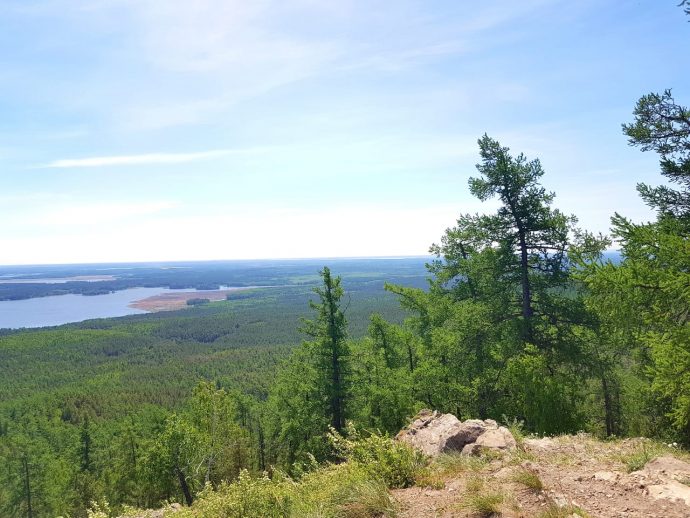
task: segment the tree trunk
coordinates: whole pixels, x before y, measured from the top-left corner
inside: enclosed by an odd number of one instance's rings
[[[176,466],[175,471],[177,475],[179,483],[185,499],[186,505],[191,506],[193,502],[193,498],[188,484],[184,474],[180,468]]]
[[[338,309],[334,300],[333,287],[329,276],[326,282],[326,296],[328,307],[328,322],[329,326],[328,333],[330,342],[331,356],[331,393],[330,398],[331,424],[334,429],[339,432],[343,431],[344,426],[341,378],[340,367],[338,330],[336,320],[336,314]]]
[[[532,341],[532,333],[531,320],[533,315],[531,291],[529,276],[528,253],[524,230],[519,229],[518,232],[520,251],[521,284],[522,288],[522,314],[524,322],[524,337],[526,341]]]
[[[414,363],[413,350],[408,340],[407,347],[409,366],[410,373],[414,373]]]
[[[602,390],[604,398],[605,422],[607,436],[617,435],[619,431],[617,415],[618,411],[618,406],[615,400],[618,392],[616,388],[615,380],[612,387],[606,377],[605,372],[601,372],[601,376]]]
[[[340,367],[337,348],[338,348],[336,341],[333,339],[332,348],[332,397],[331,395],[332,425],[339,433],[344,428],[342,406],[341,384],[340,375]]]
[[[263,429],[261,424],[259,421],[258,428],[258,435],[259,457],[259,467],[261,472],[265,471],[266,462],[265,461],[265,441]]]

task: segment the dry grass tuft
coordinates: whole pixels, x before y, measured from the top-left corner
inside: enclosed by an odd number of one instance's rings
[[[511,480],[524,486],[534,491],[541,491],[544,487],[542,482],[537,473],[529,469],[521,468],[515,472],[511,478]]]
[[[495,491],[484,492],[484,491],[473,493],[469,493],[464,499],[462,503],[463,508],[471,512],[475,516],[481,517],[502,516],[502,509],[505,498],[503,493]]]

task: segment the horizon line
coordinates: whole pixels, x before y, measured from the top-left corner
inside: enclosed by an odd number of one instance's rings
[[[322,256],[300,257],[264,257],[233,259],[201,259],[179,260],[147,260],[92,262],[73,262],[39,263],[0,264],[0,268],[27,267],[58,266],[77,266],[110,265],[137,264],[143,265],[158,264],[192,263],[231,262],[274,261],[306,261],[329,260],[360,260],[364,259],[379,260],[418,259],[426,259],[435,257],[436,256],[423,254],[413,255],[401,255],[380,255],[368,256],[364,255],[352,256]]]

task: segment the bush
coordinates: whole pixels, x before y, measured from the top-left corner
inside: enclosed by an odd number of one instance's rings
[[[353,462],[325,466],[305,475],[298,483],[277,471],[271,480],[267,476],[253,477],[243,470],[238,480],[230,484],[223,484],[214,492],[209,485],[199,494],[193,506],[176,511],[166,512],[166,518],[350,518],[389,517],[395,516],[395,507],[383,481],[371,478],[363,466]]]
[[[332,430],[330,438],[336,452],[349,461],[359,464],[368,474],[371,478],[381,480],[390,488],[404,488],[414,485],[416,477],[426,464],[426,459],[423,454],[406,444],[394,440],[388,437],[374,434],[364,438],[352,428],[348,428],[349,435],[347,439]]]
[[[279,475],[273,481],[266,476],[256,477],[250,476],[247,471],[243,470],[235,482],[228,484],[223,484],[214,492],[209,484],[199,495],[193,506],[170,514],[177,518],[290,518],[291,504],[297,493],[297,487],[295,483],[285,477]]]
[[[186,304],[190,306],[197,306],[204,305],[210,303],[210,299],[206,298],[191,298],[186,301]]]
[[[346,518],[386,517],[395,515],[395,507],[385,484],[383,480],[372,477],[369,471],[362,465],[355,462],[347,462],[339,465],[331,465],[305,475],[300,484],[300,497],[293,508],[292,517]]]

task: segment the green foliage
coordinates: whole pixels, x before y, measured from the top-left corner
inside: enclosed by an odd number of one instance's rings
[[[184,474],[193,496],[208,481],[213,488],[236,477],[243,467],[258,473],[274,465],[289,467],[297,458],[290,460],[286,445],[276,437],[271,405],[264,405],[277,368],[299,341],[299,319],[307,314],[310,285],[244,292],[225,302],[177,311],[89,321],[55,328],[2,333],[0,342],[0,516],[26,517],[28,503],[24,471],[18,447],[26,448],[32,508],[35,516],[84,516],[92,501],[109,502],[115,516],[126,506],[155,508],[165,500],[184,501],[178,475],[169,471],[170,458],[162,442],[167,420],[173,411],[191,436],[186,439],[193,470]],[[385,271],[401,282],[419,283],[424,270],[408,261],[389,263],[382,261],[371,265],[343,266],[348,274],[348,317],[353,336],[364,335],[374,308],[391,321],[400,321],[402,313],[394,297],[382,290]],[[324,435],[329,423],[323,423],[313,442],[304,444],[303,453],[320,450],[325,457],[328,450]],[[302,437],[302,427],[314,422],[307,411],[302,421],[289,428],[291,437]],[[90,469],[82,470],[86,443]],[[304,368],[296,365],[295,376],[303,379]],[[282,284],[285,280],[276,278],[270,284]],[[200,380],[211,381],[197,388]]]
[[[413,315],[401,326],[387,326],[373,319],[367,344],[373,351],[369,356],[361,355],[367,366],[360,395],[368,409],[372,391],[384,398],[393,390],[405,396],[407,386],[413,400],[393,400],[389,407],[399,416],[423,405],[463,417],[497,418],[504,414],[523,420],[528,430],[546,433],[573,431],[584,426],[582,407],[584,380],[592,374],[598,362],[589,345],[591,318],[573,274],[572,256],[597,254],[608,241],[575,229],[575,219],[551,207],[555,195],[546,191],[539,182],[544,173],[538,160],[529,161],[522,155],[512,156],[507,148],[485,135],[479,141],[482,162],[476,166],[481,176],[470,179],[470,191],[482,201],[497,197],[501,207],[492,215],[461,215],[455,227],[447,230],[440,243],[431,247],[437,258],[428,267],[433,276],[430,291],[387,285]],[[405,380],[400,388],[379,379]],[[395,420],[387,415],[384,423]]]
[[[310,302],[310,307],[317,313],[314,320],[303,319],[302,331],[313,340],[307,343],[312,357],[316,360],[315,367],[317,371],[318,394],[328,404],[324,410],[333,428],[339,432],[344,428],[349,396],[349,346],[347,342],[347,324],[341,302],[344,293],[340,277],[332,278],[329,267],[325,267],[320,272],[324,285],[313,290],[319,296],[320,303]]]
[[[291,504],[296,496],[295,484],[289,480],[271,480],[267,476],[251,477],[247,471],[243,470],[235,482],[228,484],[223,484],[214,492],[209,486],[199,494],[198,499],[194,506],[174,513],[179,518],[280,518],[291,516],[290,512]]]
[[[197,306],[204,305],[210,303],[210,299],[206,298],[194,298],[186,300],[186,304],[189,306]]]
[[[640,146],[643,151],[653,150],[660,155],[661,174],[671,182],[681,186],[680,191],[667,186],[651,187],[645,184],[638,184],[638,190],[642,198],[652,207],[659,210],[662,215],[667,214],[687,219],[690,215],[690,110],[676,103],[669,89],[662,94],[651,93],[640,98],[634,110],[635,121],[631,124],[623,124],[623,131],[628,136],[630,145]]]
[[[668,454],[670,449],[657,442],[649,440],[644,440],[634,451],[619,456],[618,460],[623,463],[628,473],[635,471],[641,470],[647,463],[655,458],[664,454]]]
[[[216,492],[208,488],[201,493],[193,506],[169,515],[181,518],[296,518],[300,517],[327,518],[358,518],[394,516],[395,509],[385,485],[379,480],[369,478],[360,465],[353,463],[325,466],[305,476],[299,481],[294,481],[278,473],[271,479],[266,476],[252,477],[244,470],[235,482],[221,485]]]
[[[621,423],[628,426],[623,433],[635,431],[673,437],[690,442],[690,327],[690,298],[688,266],[690,262],[690,133],[690,112],[676,103],[669,90],[661,94],[649,94],[640,99],[635,109],[635,122],[622,127],[633,145],[640,146],[643,151],[652,150],[660,155],[661,174],[680,188],[638,186],[639,193],[649,205],[658,210],[657,220],[651,223],[637,224],[618,214],[612,218],[613,233],[620,243],[623,261],[617,265],[592,261],[583,263],[580,276],[588,291],[588,306],[600,323],[599,329],[607,334],[599,344],[607,371],[614,372],[613,364],[633,366],[636,378],[620,374],[611,378],[617,391],[623,390],[618,407]],[[616,398],[609,404],[615,408]]]
[[[350,426],[347,439],[335,431],[331,432],[330,439],[335,451],[341,456],[349,461],[361,465],[372,479],[381,480],[390,488],[404,488],[413,485],[416,477],[426,463],[425,457],[418,451],[405,444],[377,434],[371,434],[363,438],[354,428]]]
[[[513,396],[509,406],[505,409],[521,416],[529,423],[532,429],[548,434],[554,434],[576,430],[582,419],[578,414],[578,388],[577,380],[567,372],[548,364],[548,358],[543,355],[533,345],[527,345],[523,354],[510,359],[506,365],[505,389]]]
[[[655,223],[637,224],[615,214],[612,233],[621,245],[622,263],[606,262],[603,252],[612,242],[576,229],[576,219],[553,207],[555,196],[540,184],[544,172],[539,161],[516,155],[486,135],[479,140],[481,161],[468,187],[479,200],[498,199],[499,207],[492,215],[463,214],[431,250],[436,257],[428,266],[428,285],[414,272],[399,268],[381,293],[385,272],[370,264],[371,271],[350,270],[345,282],[325,268],[317,274],[290,267],[289,287],[245,292],[220,303],[196,305],[180,312],[93,321],[50,329],[0,334],[0,515],[10,517],[67,515],[76,517],[116,515],[131,507],[156,507],[167,501],[188,503],[178,517],[364,517],[396,514],[387,489],[419,484],[442,488],[444,478],[464,471],[480,472],[490,459],[446,455],[429,462],[405,445],[390,439],[420,407],[428,407],[465,418],[512,416],[508,423],[519,442],[524,431],[553,434],[587,429],[603,435],[645,434],[690,440],[690,161],[690,116],[667,92],[642,97],[635,110],[635,123],[623,127],[632,144],[660,153],[662,174],[679,188],[639,186],[642,197],[660,213]],[[480,515],[500,514],[505,496],[486,489],[480,476],[468,480],[465,508]],[[630,470],[639,469],[660,450],[644,442],[639,451],[620,459]],[[542,487],[536,474],[520,469],[513,480],[537,491]],[[219,274],[207,272],[184,280],[206,285]],[[280,276],[269,268],[255,277],[265,283]],[[309,340],[296,347],[300,320]],[[26,288],[33,296],[48,293],[42,288]],[[544,516],[560,516],[561,510],[546,509]],[[381,430],[375,434],[358,434],[355,429]],[[310,292],[319,298],[307,304]]]
[[[345,463],[340,465],[330,466],[314,472],[303,478],[301,482],[301,499],[297,502],[293,516],[347,518],[388,517],[395,515],[395,507],[385,484],[380,478],[372,479],[369,474],[370,469],[366,469],[362,465],[355,463]]]
[[[322,461],[328,454],[326,435],[330,427],[339,432],[345,428],[345,419],[351,411],[351,389],[352,379],[350,345],[347,340],[347,322],[340,302],[344,294],[340,277],[332,278],[329,268],[325,267],[321,270],[322,286],[314,289],[319,298],[319,303],[310,301],[310,307],[316,313],[313,320],[303,319],[302,331],[310,337],[312,341],[304,342],[281,367],[269,397],[271,437],[273,449],[280,452],[277,459],[282,465],[290,466],[296,462],[304,461],[308,455],[313,455]]]

